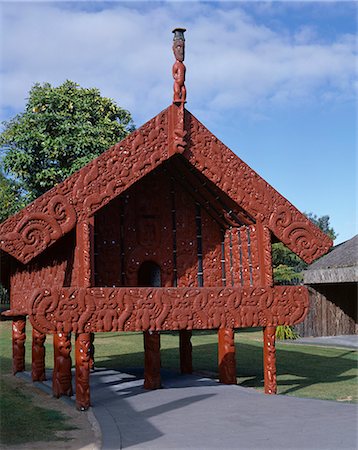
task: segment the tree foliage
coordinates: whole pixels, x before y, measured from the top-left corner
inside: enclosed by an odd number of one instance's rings
[[[54,87],[47,83],[34,85],[30,91],[25,111],[4,124],[4,129],[0,137],[0,145],[5,148],[6,152],[2,162],[5,172],[17,181],[19,187],[28,194],[28,199],[33,200],[60,182],[111,146],[125,137],[128,133],[134,129],[132,119],[129,112],[119,107],[113,100],[101,96],[99,90],[95,88],[86,89],[68,80],[58,87]]]
[[[10,215],[14,214],[20,209],[24,207],[26,203],[26,197],[18,183],[13,180],[6,178],[4,174],[0,170],[0,223],[6,219]]]

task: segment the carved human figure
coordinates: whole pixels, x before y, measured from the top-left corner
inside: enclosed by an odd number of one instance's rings
[[[26,326],[26,322],[25,318],[16,318],[16,320],[13,320],[12,327],[12,337],[13,359],[13,372],[14,376],[17,372],[25,371],[25,345],[26,335],[25,330]]]
[[[275,341],[276,327],[272,326],[268,326],[263,329],[264,339],[263,345],[264,347],[264,390],[266,394],[277,394],[276,371],[276,356]]]
[[[71,372],[72,362],[70,354],[71,352],[71,344],[70,335],[61,332],[54,335],[54,360],[53,383],[53,395],[58,398],[62,395],[72,396],[73,393],[72,388],[72,376]]]
[[[173,46],[173,51],[176,61],[173,66],[172,71],[173,76],[174,80],[174,95],[173,102],[179,102],[184,103],[186,100],[186,95],[185,78],[186,68],[183,63],[185,55],[185,43],[183,31],[182,29],[178,29],[173,31],[175,33],[174,37]]]
[[[45,344],[46,335],[40,332],[33,328],[32,333],[32,381],[46,381],[45,366],[45,347],[44,342]]]
[[[81,410],[85,410],[89,408],[90,404],[90,390],[89,379],[90,373],[91,351],[91,340],[90,333],[81,333],[76,336],[76,405],[77,409]]]

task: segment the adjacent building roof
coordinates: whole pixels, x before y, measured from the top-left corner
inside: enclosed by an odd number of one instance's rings
[[[358,234],[349,240],[336,246],[327,254],[312,264],[304,273],[304,280],[305,284],[340,283],[349,282],[358,282]]]

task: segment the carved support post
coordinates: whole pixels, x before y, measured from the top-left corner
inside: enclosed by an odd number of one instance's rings
[[[220,328],[218,331],[218,348],[219,370],[219,379],[221,383],[228,384],[237,384],[236,373],[235,346],[234,341],[234,330],[229,328]]]
[[[263,329],[264,344],[263,342],[264,350],[264,388],[266,394],[277,394],[276,373],[276,358],[275,339],[276,327],[272,326],[268,326]]]
[[[62,395],[72,396],[73,393],[72,388],[72,376],[71,369],[72,365],[71,354],[71,345],[70,334],[60,332],[53,335],[54,353],[54,365],[52,385],[53,387],[53,395],[58,398]]]
[[[17,372],[21,372],[25,370],[25,356],[26,326],[26,321],[25,317],[15,317],[12,323],[12,338],[13,360],[13,372],[14,376]]]
[[[193,372],[192,361],[192,346],[191,342],[192,332],[189,330],[179,330],[179,337],[180,359],[180,368],[182,374],[190,374]]]
[[[94,356],[95,350],[94,343],[95,335],[94,333],[90,333],[90,369],[93,370],[94,370],[94,364],[95,366],[94,360]]]
[[[76,357],[75,361],[76,369],[76,407],[80,410],[85,410],[89,408],[90,404],[90,386],[89,382],[90,370],[94,368],[94,333],[79,333],[76,337]],[[78,274],[78,286],[87,288],[94,285],[94,217],[91,217],[86,220],[77,224],[76,233],[76,246]]]
[[[76,233],[76,264],[78,272],[78,286],[87,288],[95,285],[94,276],[94,217],[90,217],[85,221],[77,224]],[[91,332],[91,345],[93,345],[94,339],[94,334]],[[91,352],[93,358],[94,352],[94,348]]]
[[[33,328],[32,333],[32,381],[46,381],[45,366],[45,347],[44,342],[45,344],[46,335],[40,332]]]
[[[76,405],[77,409],[82,410],[87,410],[90,405],[90,386],[89,382],[90,372],[90,350],[91,342],[90,333],[81,333],[76,336]]]
[[[160,369],[161,365],[160,356],[160,334],[157,332],[143,332],[144,340],[144,389],[157,389],[161,387]]]

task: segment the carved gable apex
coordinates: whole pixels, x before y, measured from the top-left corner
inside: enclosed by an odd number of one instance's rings
[[[187,110],[185,121],[185,127],[188,133],[188,140],[190,147],[183,153],[189,162],[214,183],[257,221],[261,222],[268,227],[277,238],[306,262],[310,263],[327,252],[333,243],[330,238],[326,235],[262,178],[218,139]]]

